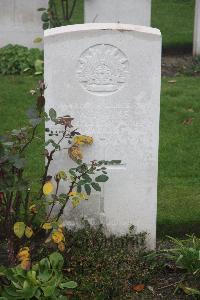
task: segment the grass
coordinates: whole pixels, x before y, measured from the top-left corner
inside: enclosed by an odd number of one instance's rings
[[[156,27],[160,29],[163,37],[163,48],[168,50],[171,49],[174,51],[175,49],[182,52],[192,51],[193,38],[194,20],[194,14],[195,0],[152,0],[152,27]],[[83,0],[78,0],[76,9],[75,9],[73,17],[71,21],[72,24],[77,23],[83,23]],[[60,0],[57,0],[58,8],[59,9]]]
[[[199,78],[191,77],[178,77],[176,84],[170,84],[167,78],[163,79],[161,102],[160,142],[159,159],[159,177],[158,210],[158,227],[161,234],[174,232],[175,233],[184,233],[188,231],[199,231],[200,219],[200,170],[199,166],[200,160],[200,154],[198,149],[200,149],[199,129],[200,125],[200,104],[199,99],[200,91]]]
[[[194,19],[194,14],[195,0],[152,0],[152,27],[156,27],[160,29],[163,37],[163,49],[175,49],[182,52],[188,51],[192,50],[193,39]]]
[[[1,117],[0,126],[0,134],[4,134],[5,132],[15,128],[20,128],[27,125],[26,120],[26,110],[35,104],[35,100],[28,91],[36,87],[39,79],[38,77],[28,76],[0,76],[0,113]],[[36,140],[28,151],[28,164],[27,169],[33,180],[33,187],[36,187],[43,170],[43,163],[44,156],[42,155],[44,150],[43,134],[44,130],[43,126],[40,126],[37,136]]]
[[[158,206],[158,233],[162,236],[165,234],[181,234],[191,232],[199,232],[200,228],[200,169],[199,165],[200,161],[200,141],[199,137],[200,119],[200,104],[199,99],[200,91],[199,78],[191,77],[176,77],[177,82],[173,84],[168,82],[169,78],[164,78],[162,84],[161,107],[160,139],[159,162]],[[33,103],[33,98],[27,92],[36,85],[38,78],[25,76],[0,76],[0,92],[1,122],[0,133],[4,133],[7,130],[19,127],[25,125],[25,111]],[[29,173],[33,180],[35,186],[43,170],[43,128],[40,128],[37,141],[33,145],[28,154],[29,161],[28,163]],[[191,124],[185,125],[184,121]]]

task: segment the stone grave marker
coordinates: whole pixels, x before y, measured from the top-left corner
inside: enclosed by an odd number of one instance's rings
[[[36,37],[43,37],[43,32],[41,18],[41,12],[38,12],[37,9],[43,7],[48,7],[48,0],[0,0],[0,48],[8,44],[18,44],[23,45],[29,47],[42,47],[42,43],[40,44],[36,44],[33,42]]]
[[[200,0],[196,0],[195,12],[195,16],[194,31],[193,49],[193,55],[195,56],[199,56],[200,54]]]
[[[151,22],[151,0],[93,0],[84,0],[84,11],[85,23],[96,23],[102,22],[119,23],[134,24],[139,25],[150,26]]]
[[[89,199],[74,209],[69,204],[65,211],[63,219],[66,226],[79,223],[82,215],[92,223],[103,223],[110,233],[122,234],[128,231],[130,225],[135,225],[138,232],[145,231],[149,233],[148,244],[150,248],[155,248],[156,234],[157,185],[159,130],[160,89],[161,73],[161,36],[159,30],[147,27],[118,24],[100,24],[93,24],[75,25],[45,30],[45,82],[47,86],[46,93],[46,111],[53,107],[57,112],[58,116],[69,115],[74,117],[74,126],[79,128],[80,133],[94,137],[94,144],[84,148],[84,159],[89,162],[94,159],[101,160],[121,160],[122,164],[114,166],[108,166],[109,181],[103,185],[101,193],[94,192]],[[75,164],[68,158],[67,149],[57,153],[50,169],[50,175],[60,170],[66,170]],[[66,192],[66,185],[61,188]],[[50,127],[49,121],[45,126]],[[48,133],[45,138],[49,139]]]

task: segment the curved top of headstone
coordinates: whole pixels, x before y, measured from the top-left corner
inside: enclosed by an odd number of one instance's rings
[[[154,35],[161,36],[161,33],[159,29],[145,26],[135,25],[130,24],[114,23],[88,23],[84,24],[80,24],[64,26],[59,27],[45,30],[44,32],[44,36],[47,37],[62,34],[74,32],[81,32],[79,31],[85,32],[99,30],[113,30],[125,32],[128,31],[136,32],[146,34],[150,34]]]

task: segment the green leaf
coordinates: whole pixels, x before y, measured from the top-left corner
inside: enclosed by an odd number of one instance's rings
[[[39,117],[37,109],[35,107],[31,107],[33,108],[28,109],[26,113],[27,117],[30,119],[37,119]]]
[[[43,73],[41,70],[40,72],[36,72],[33,74],[37,76],[38,75],[42,75]]]
[[[44,22],[43,25],[43,30],[45,30],[49,28],[49,22]]]
[[[31,286],[29,282],[26,280],[25,280],[23,285],[23,289],[22,291],[25,299],[30,299],[34,296],[35,292],[37,289],[37,287],[35,287]]]
[[[49,21],[49,17],[47,12],[43,12],[41,18],[43,22],[48,22]]]
[[[43,72],[44,61],[40,59],[37,59],[34,64],[35,70],[37,72]]]
[[[2,145],[10,147],[11,147],[15,144],[12,142],[2,142]]]
[[[52,121],[55,121],[57,116],[56,112],[52,107],[49,111],[49,115]]]
[[[28,67],[24,69],[23,72],[26,72],[32,69],[29,67]]]
[[[105,182],[110,178],[108,176],[104,175],[100,175],[96,177],[95,180],[97,182]]]
[[[83,179],[89,183],[92,182],[92,178],[87,174],[84,174],[82,177]]]
[[[42,122],[42,119],[41,118],[38,118],[34,119],[29,119],[29,123],[34,127],[38,125]]]
[[[82,189],[81,185],[78,184],[77,187],[77,192],[80,193],[81,193]]]
[[[46,11],[46,8],[38,8],[37,11]]]
[[[41,288],[43,292],[45,297],[49,297],[54,295],[55,287],[55,285],[51,285],[53,286],[41,287]]]
[[[82,163],[82,159],[81,161],[80,159],[75,162],[79,165],[83,164]]]
[[[76,177],[76,174],[73,169],[70,169],[69,172],[72,176]]]
[[[49,139],[49,140],[45,142],[45,146],[48,146],[49,144],[53,144],[52,145],[55,149],[59,149],[60,151],[60,145],[55,143],[53,139]]]
[[[61,283],[60,286],[61,289],[67,288],[70,289],[74,289],[78,287],[76,286],[78,286],[76,282],[72,281],[67,281],[69,282]]]
[[[121,160],[113,160],[109,163],[112,164],[120,164],[121,162]]]
[[[94,189],[97,191],[101,191],[101,188],[99,184],[94,182],[92,182],[91,185],[93,188]]]
[[[36,43],[41,43],[43,39],[40,37],[36,37],[33,42]]]
[[[62,266],[63,266],[64,262],[63,256],[59,253],[57,252],[52,253],[49,257],[49,259],[53,269],[60,270],[61,270]]]
[[[25,164],[25,159],[23,158],[16,158],[13,165],[14,165],[14,167],[18,168],[16,169],[20,169],[24,168]]]
[[[78,183],[79,186],[83,185],[87,183],[88,182],[84,180],[80,180]]]
[[[92,194],[91,193],[91,188],[89,184],[85,184],[84,187],[87,194],[88,195]]]
[[[15,235],[19,238],[22,238],[24,234],[26,225],[25,224],[24,222],[16,222],[14,225],[14,231]]]
[[[41,259],[39,263],[39,267],[41,271],[47,269],[47,270],[50,269],[50,263],[48,258],[45,258]]]

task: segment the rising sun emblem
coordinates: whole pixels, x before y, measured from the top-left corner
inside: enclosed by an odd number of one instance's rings
[[[113,93],[117,91],[123,87],[126,82],[127,77],[128,73],[128,66],[129,68],[128,60],[126,56],[121,50],[114,46],[106,44],[98,44],[87,49],[82,53],[78,62],[77,76],[83,88],[90,92],[95,94],[102,95]]]

